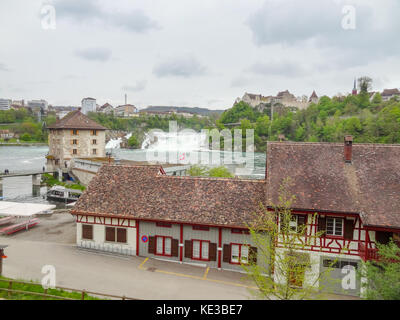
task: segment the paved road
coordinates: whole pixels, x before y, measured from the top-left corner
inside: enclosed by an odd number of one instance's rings
[[[8,277],[40,281],[42,277],[41,270],[43,265],[53,265],[56,269],[56,285],[99,292],[144,299],[252,299],[251,295],[246,287],[246,283],[242,280],[243,274],[235,272],[212,270],[204,268],[150,259],[144,263],[145,258],[135,257],[121,257],[78,250],[73,244],[50,243],[39,241],[31,241],[0,237],[0,243],[9,245],[5,252],[8,258],[4,260],[3,269],[3,275]]]

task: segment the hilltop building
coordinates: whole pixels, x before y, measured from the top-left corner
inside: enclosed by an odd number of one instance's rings
[[[371,260],[377,257],[376,243],[387,243],[391,237],[400,244],[400,145],[353,144],[352,136],[345,136],[344,144],[336,143],[315,143],[269,142],[267,148],[267,157],[265,180],[252,180],[165,176],[160,166],[138,166],[104,165],[98,172],[71,212],[77,219],[77,246],[122,254],[159,258],[186,263],[198,263],[220,269],[241,270],[240,263],[256,262],[260,260],[258,247],[253,243],[245,223],[250,221],[252,212],[259,212],[261,203],[268,210],[274,211],[273,204],[278,202],[279,188],[285,178],[291,177],[290,193],[296,196],[292,209],[294,219],[291,224],[292,231],[296,233],[299,225],[307,225],[306,233],[298,236],[300,241],[307,246],[300,245],[298,251],[302,258],[313,262],[313,270],[307,270],[301,278],[323,288],[325,284],[314,277],[326,269],[332,261],[336,261],[331,276],[336,280],[342,280],[342,267],[358,268],[361,260]],[[354,288],[347,289],[346,294],[360,295],[361,286],[358,280]],[[341,281],[329,290],[342,294]]]
[[[82,98],[81,105],[81,109],[83,114],[87,115],[89,111],[90,112],[96,112],[97,107],[96,100],[96,99],[88,97],[83,99]]]
[[[117,106],[114,110],[114,112],[115,116],[120,117],[127,117],[138,116],[138,109],[133,105],[129,104],[125,104],[123,105]]]
[[[47,156],[47,168],[50,170],[69,167],[71,159],[80,158],[103,158],[106,156],[105,151],[105,134],[106,128],[100,125],[83,114],[79,109],[68,114],[54,124],[47,127],[49,131],[49,152]]]
[[[309,103],[312,103],[317,104],[319,102],[319,98],[316,93],[315,90],[312,93],[312,94],[309,99]]]
[[[300,97],[296,97],[291,93],[287,90],[279,92],[276,96],[264,96],[260,94],[251,94],[246,92],[242,98],[238,98],[235,102],[241,101],[245,102],[251,106],[255,108],[262,109],[264,105],[269,104],[273,105],[273,106],[278,104],[287,107],[294,107],[300,109],[304,109],[308,107],[311,102],[311,96],[309,101],[307,96]],[[319,101],[318,97],[314,90],[313,95],[315,92],[315,96],[313,96],[313,101]]]
[[[101,106],[97,109],[97,112],[107,114],[112,114],[114,112],[114,108],[111,104],[107,103]]]
[[[384,90],[381,95],[382,97],[382,101],[388,101],[392,98],[395,97],[400,98],[400,91],[396,88],[392,89],[384,89]]]

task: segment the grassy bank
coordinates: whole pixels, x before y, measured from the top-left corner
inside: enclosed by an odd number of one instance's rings
[[[78,300],[82,300],[82,292],[72,292],[59,289],[49,289],[45,290],[40,284],[34,283],[30,281],[17,280],[3,277],[0,277],[0,298],[12,300],[63,300],[63,298]],[[85,293],[84,296],[84,300],[99,300],[99,298],[92,297]],[[10,289],[10,280],[12,282],[11,289],[13,290],[24,291],[22,292],[9,292],[5,290],[1,290],[1,288],[6,289]],[[52,297],[40,296],[33,293],[46,294],[51,295],[56,297]],[[16,283],[19,281],[25,283]]]

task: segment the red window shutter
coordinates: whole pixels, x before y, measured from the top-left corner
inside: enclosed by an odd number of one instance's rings
[[[217,244],[215,243],[210,243],[209,246],[209,260],[212,261],[216,261],[217,255]]]
[[[191,260],[192,256],[192,241],[188,240],[186,240],[185,243],[185,258],[190,258]]]
[[[171,251],[171,255],[174,257],[178,257],[178,253],[179,241],[176,239],[172,239]]]
[[[344,238],[347,240],[353,240],[354,229],[354,225],[352,220],[349,220],[345,219],[344,222]]]
[[[326,233],[326,218],[324,218],[318,217],[318,232],[323,232],[323,234],[321,234],[321,237],[325,237]]]
[[[258,251],[257,247],[250,247],[249,252],[249,263],[256,264],[257,262],[257,251]]]
[[[127,230],[124,228],[118,228],[117,231],[117,242],[122,243],[126,243],[127,241]]]
[[[82,225],[82,238],[85,239],[89,240],[93,240],[93,226],[91,225]]]
[[[115,241],[115,228],[113,227],[106,227],[106,241],[116,242]]]
[[[150,236],[149,239],[148,249],[148,253],[153,254],[155,253],[155,248],[156,244],[155,237]]]
[[[231,246],[228,244],[224,244],[223,249],[223,262],[225,262],[229,263],[231,259]]]

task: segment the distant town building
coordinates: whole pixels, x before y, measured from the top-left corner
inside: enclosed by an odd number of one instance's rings
[[[392,89],[384,89],[384,90],[381,95],[383,101],[388,101],[392,98],[395,97],[400,98],[400,91],[396,88]]]
[[[33,110],[37,110],[41,109],[46,112],[48,111],[48,102],[45,100],[30,100],[32,101],[28,101],[28,108],[32,109]]]
[[[12,106],[18,106],[23,107],[25,106],[25,102],[23,98],[22,100],[13,100],[12,102]]]
[[[97,112],[107,114],[112,114],[114,112],[114,108],[111,104],[107,103],[101,106],[97,109]]]
[[[358,94],[356,83],[356,78],[354,81],[353,91],[352,89],[352,95],[354,95],[354,96]]]
[[[128,104],[124,104],[126,105],[121,105],[116,107],[114,110],[114,112],[115,116],[120,117],[129,117],[136,116],[138,115],[138,111],[136,107],[134,105]]]
[[[69,167],[71,160],[75,158],[105,158],[105,134],[106,128],[100,125],[86,116],[79,109],[70,113],[52,125],[48,126],[49,134],[49,152],[47,156],[47,168],[50,170],[61,168]]]
[[[318,103],[319,99],[315,91],[316,90],[314,90],[311,95],[309,99],[309,102],[312,103],[316,104]]]
[[[0,111],[2,111],[9,110],[11,107],[12,102],[11,99],[0,99]]]
[[[2,139],[6,140],[10,139],[14,137],[14,133],[9,131],[8,129],[6,130],[0,130],[0,139]]]
[[[81,109],[83,114],[87,115],[89,111],[90,112],[96,112],[96,108],[97,104],[96,103],[96,99],[88,97],[89,98],[86,98],[82,99],[81,104]]]
[[[73,111],[75,111],[79,109],[79,107],[69,106],[49,106],[49,108],[48,112],[54,112],[55,115],[57,119],[61,119],[69,113]]]

